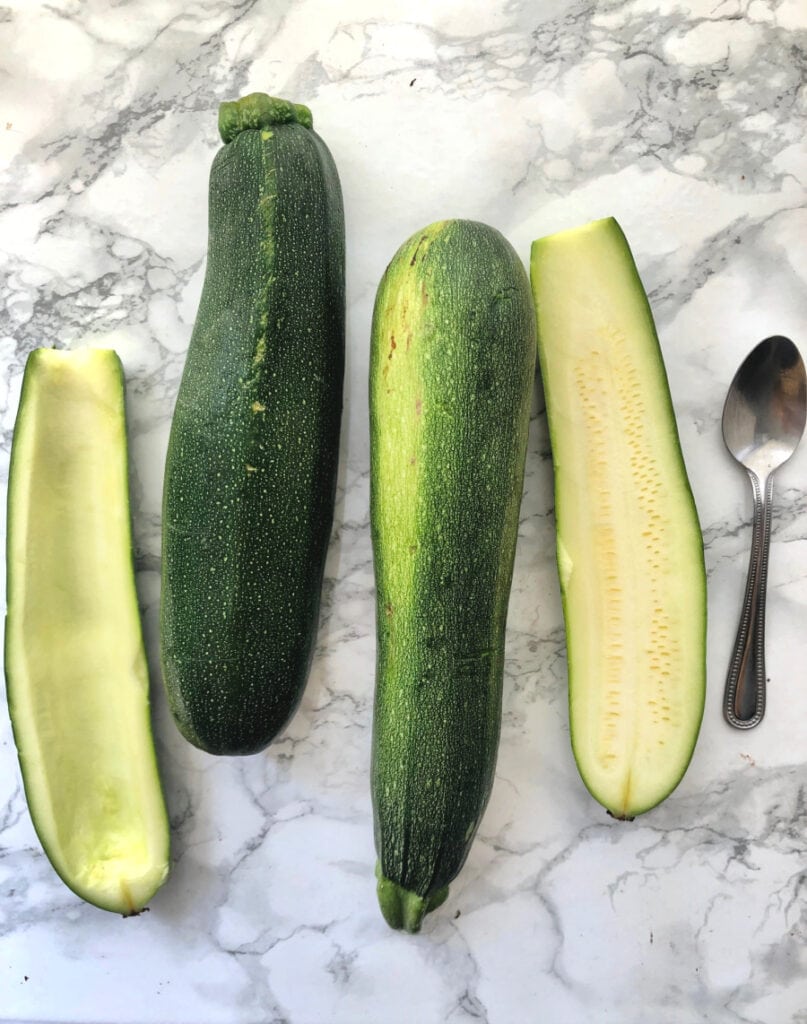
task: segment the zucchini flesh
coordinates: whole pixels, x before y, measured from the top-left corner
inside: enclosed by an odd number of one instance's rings
[[[210,177],[208,261],[203,290],[174,413],[166,461],[163,518],[161,657],[168,700],[179,728],[189,741],[212,754],[249,754],[263,749],[286,724],[300,701],[313,654],[323,575],[334,510],[344,371],[344,222],[339,179],[328,149],[312,129],[308,109],[258,93],[221,106],[219,123],[224,145],[216,155]]]
[[[47,855],[59,875],[74,892],[95,906],[128,915],[140,911],[164,880],[168,870],[169,833],[150,726],[147,671],[133,573],[128,495],[127,456],[122,368],[116,353],[106,350],[35,350],[27,361],[13,441],[10,473],[7,560],[6,676],[10,714],[32,820]]]
[[[702,537],[681,451],[664,365],[649,305],[625,237],[611,217],[533,242],[531,276],[538,323],[539,353],[554,462],[558,561],[567,637],[571,737],[577,765],[590,793],[618,818],[630,818],[656,805],[676,787],[690,762],[702,717],[705,692],[706,589]]]
[[[467,856],[491,790],[499,741],[506,616],[513,569],[535,362],[535,324],[528,278],[512,247],[495,229],[470,221],[443,221],[419,231],[397,251],[379,286],[374,312],[370,372],[371,460],[371,518],[377,594],[378,652],[372,774],[380,908],[391,926],[417,932],[424,915],[441,903]]]

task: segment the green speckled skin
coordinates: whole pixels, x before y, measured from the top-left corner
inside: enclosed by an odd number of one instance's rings
[[[326,146],[308,126],[290,121],[236,131],[214,158],[210,181],[208,262],[204,286],[175,409],[167,456],[164,494],[161,659],[170,706],[181,731],[194,745],[215,754],[248,754],[264,748],[289,720],[301,697],[313,652],[325,558],[332,524],[338,456],[344,362],[344,221],[338,175]]]
[[[416,233],[395,255],[380,284],[374,312],[370,377],[371,435],[371,518],[377,590],[378,651],[372,774],[376,842],[380,863],[378,894],[386,918],[393,926],[416,930],[424,913],[437,904],[463,864],[490,793],[499,739],[506,617],[515,551],[536,354],[535,318],[527,276],[513,248],[496,230],[475,222],[445,220]]]

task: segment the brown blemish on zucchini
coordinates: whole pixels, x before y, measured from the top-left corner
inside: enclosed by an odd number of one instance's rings
[[[423,242],[428,240],[428,234],[423,234],[420,239],[410,262],[410,267],[415,265],[417,258],[419,252]]]
[[[130,888],[124,879],[121,879],[119,883],[121,893],[126,910],[124,917],[133,916],[138,913]]]

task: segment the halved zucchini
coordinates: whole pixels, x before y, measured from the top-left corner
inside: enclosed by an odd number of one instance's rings
[[[72,890],[95,906],[127,915],[139,912],[161,884],[168,872],[169,832],[150,726],[148,680],[132,566],[122,365],[115,353],[107,350],[63,351],[38,349],[28,358],[13,442],[8,496],[7,601],[5,664],[10,713],[32,821],[53,867]]]
[[[655,806],[673,790],[685,772],[696,742],[704,705],[706,594],[702,536],[682,456],[664,365],[649,305],[625,237],[615,220],[609,218],[538,240],[532,246],[531,275],[538,322],[539,354],[554,461],[558,560],[567,636],[571,738],[576,761],[589,791],[616,817],[628,818]]]

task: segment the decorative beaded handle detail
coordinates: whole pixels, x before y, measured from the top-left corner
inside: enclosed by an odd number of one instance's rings
[[[754,512],[751,554],[743,606],[724,693],[724,717],[729,724],[738,729],[749,729],[759,724],[764,716],[766,699],[765,648],[765,604],[772,507],[772,476],[762,479],[749,469],[748,473],[753,489]]]

